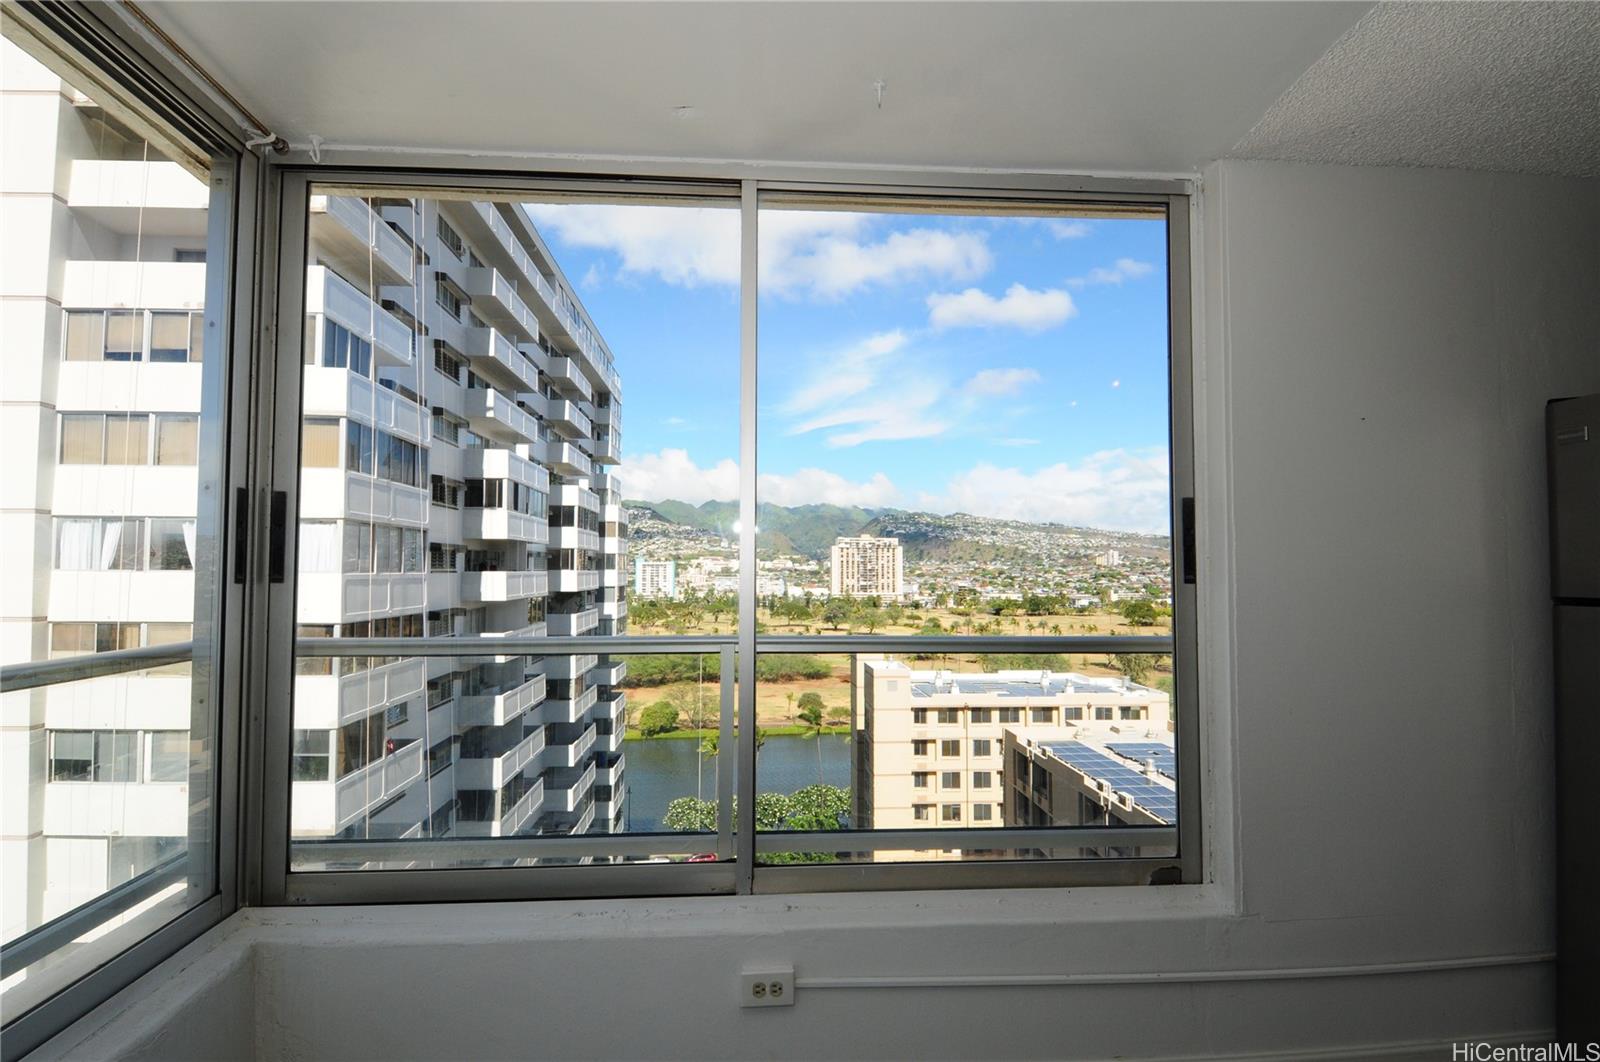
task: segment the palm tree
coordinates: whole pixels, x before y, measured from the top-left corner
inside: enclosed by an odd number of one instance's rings
[[[807,730],[806,737],[817,740],[818,781],[820,785],[823,779],[820,738],[823,731],[825,706],[820,694],[810,691],[801,696],[798,717]]]

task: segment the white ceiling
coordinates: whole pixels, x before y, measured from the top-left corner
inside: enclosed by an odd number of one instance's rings
[[[1295,79],[1358,20],[1366,3],[484,3],[218,2],[214,0],[150,0],[146,11],[278,133],[300,146],[314,133],[330,144],[511,154],[563,154],[1135,173],[1189,172],[1229,151]],[[885,82],[881,110],[872,83]]]
[[[1278,100],[1232,153],[1237,156],[1378,165],[1401,164],[1600,176],[1600,3],[1508,3],[1401,3],[1376,6]]]

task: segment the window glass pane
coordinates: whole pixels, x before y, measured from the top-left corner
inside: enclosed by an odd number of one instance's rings
[[[103,311],[69,311],[64,314],[65,328],[64,359],[70,361],[99,361],[103,359],[105,328]]]
[[[189,321],[189,361],[197,363],[203,361],[204,347],[205,315],[201,313],[191,313]]]
[[[336,363],[375,380],[383,407],[370,415],[359,405],[340,433],[346,468],[376,477],[366,490],[382,503],[344,511],[339,564],[343,594],[327,593],[305,564],[297,601],[305,623],[333,626],[340,637],[619,635],[631,629],[627,508],[614,469],[621,461],[625,376],[645,421],[635,451],[648,462],[682,447],[710,473],[679,502],[711,504],[703,534],[720,561],[685,581],[714,591],[703,608],[661,599],[646,633],[732,631],[736,588],[729,512],[737,508],[738,212],[723,205],[549,204],[402,195],[392,188],[373,198],[344,194],[311,196],[306,284],[369,300],[358,335],[319,320],[315,374]],[[321,796],[300,786],[291,866],[307,871],[352,863],[319,855],[327,846],[377,838],[607,833],[716,830],[718,782],[732,778],[737,755],[718,748],[721,689],[716,655],[638,661],[645,684],[625,691],[627,667],[596,654],[475,659],[376,658],[372,688],[394,692],[342,726],[335,742],[334,785],[360,770],[359,820],[335,819]],[[650,271],[620,283],[585,287],[582,279],[625,274],[624,247],[589,238],[618,225],[684,226],[696,235]],[[640,858],[719,857],[715,837],[673,838],[639,850]],[[646,708],[652,735],[681,735],[624,749]],[[682,283],[707,253],[717,261],[703,282]],[[322,684],[301,680],[296,698],[336,696]],[[637,755],[651,784],[637,789],[626,774]],[[666,479],[644,496],[666,505],[675,495]],[[351,246],[351,222],[374,235],[368,246]],[[352,599],[370,604],[353,623],[345,609]],[[396,289],[426,293],[397,307]]]
[[[103,459],[103,442],[104,418],[97,414],[63,414],[60,418],[61,433],[60,464],[101,464]]]
[[[156,429],[157,433],[155,463],[159,465],[175,465],[192,466],[197,463],[198,417],[182,414],[162,414],[156,416]]]
[[[190,324],[190,315],[186,313],[152,313],[151,318],[150,357],[151,362],[185,362],[189,360]]]
[[[104,358],[108,361],[141,361],[143,346],[144,312],[111,311],[106,316]]]
[[[174,253],[227,237],[226,218],[207,209],[213,189],[232,198],[234,161],[216,160],[153,114],[129,114],[130,93],[105,89],[96,57],[57,55],[47,39],[13,37],[9,9],[0,46],[0,100],[5,107],[3,199],[40,203],[53,224],[7,226],[0,255],[8,272],[41,279],[6,292],[1,389],[7,409],[27,407],[44,429],[7,433],[1,472],[8,530],[0,560],[0,585],[13,603],[0,644],[0,665],[188,641],[196,613],[210,627],[224,573],[194,570],[206,550],[193,529],[224,525],[219,509],[228,485],[197,474],[196,429],[201,416],[226,422],[226,409],[202,405],[227,390],[202,384],[201,374],[143,362],[188,361],[208,289],[231,289],[222,274],[228,267]],[[204,778],[214,775],[213,740],[223,698],[186,660],[164,666],[0,693],[6,720],[35,721],[30,755],[8,756],[0,774],[0,805],[8,820],[1,902],[8,953],[0,1010],[9,1024],[215,893],[216,846],[190,862],[190,838],[214,838],[213,803],[173,791],[192,763]],[[48,922],[77,912],[86,914],[60,947],[13,971],[9,944]],[[148,873],[131,906],[105,894]],[[187,475],[149,472],[151,462],[196,469]]]
[[[146,465],[150,459],[149,440],[150,413],[123,414],[112,413],[105,416],[105,464],[110,465]]]

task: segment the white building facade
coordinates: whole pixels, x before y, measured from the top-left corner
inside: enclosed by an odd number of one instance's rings
[[[652,560],[641,557],[635,560],[634,570],[633,593],[642,598],[662,598],[671,599],[677,597],[676,560]]]
[[[900,598],[904,595],[904,561],[902,548],[898,539],[890,537],[854,536],[838,538],[830,550],[830,589],[832,596]]]

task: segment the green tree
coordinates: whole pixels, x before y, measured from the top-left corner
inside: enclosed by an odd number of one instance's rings
[[[844,598],[830,598],[823,608],[822,613],[822,618],[826,625],[836,630],[843,628],[850,619],[853,610],[850,602]]]
[[[1124,675],[1133,683],[1144,684],[1150,672],[1155,666],[1158,658],[1153,654],[1137,653],[1124,653],[1122,654],[1112,654],[1107,658],[1110,666]]]
[[[818,779],[820,785],[823,773],[820,738],[824,727],[825,705],[821,696],[814,691],[808,691],[800,696],[798,717],[807,729],[807,738],[816,739]]]
[[[1157,621],[1158,616],[1154,603],[1144,600],[1131,600],[1123,603],[1119,610],[1126,621],[1135,626],[1153,626]]]
[[[639,729],[642,736],[651,737],[676,730],[678,726],[678,710],[676,706],[663,700],[646,707],[641,714]]]

